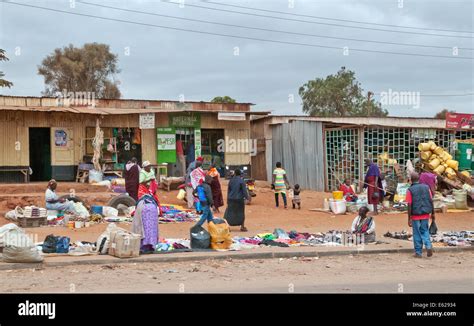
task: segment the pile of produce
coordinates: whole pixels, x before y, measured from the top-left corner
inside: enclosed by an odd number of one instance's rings
[[[437,175],[446,177],[451,180],[457,179],[457,172],[459,168],[459,162],[453,159],[452,155],[441,147],[436,145],[433,141],[430,141],[426,143],[421,143],[417,146],[420,152],[420,156],[423,162],[423,169],[431,171]],[[469,172],[463,170],[462,174],[469,178],[470,176]]]

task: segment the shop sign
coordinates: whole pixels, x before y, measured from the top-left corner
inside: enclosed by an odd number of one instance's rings
[[[142,129],[154,129],[155,127],[155,114],[153,113],[141,113],[139,119],[139,128]]]
[[[158,150],[176,150],[176,137],[174,128],[157,128],[157,142]]]
[[[474,114],[452,113],[447,113],[446,116],[446,128],[453,129],[464,129],[462,130],[470,129],[474,129]]]
[[[200,128],[201,124],[201,117],[199,113],[191,112],[188,113],[184,112],[182,113],[169,113],[169,125],[173,127],[199,128]]]

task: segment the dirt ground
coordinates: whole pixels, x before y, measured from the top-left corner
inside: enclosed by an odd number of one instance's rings
[[[349,230],[355,214],[338,215],[336,216],[328,213],[311,211],[309,209],[322,207],[324,198],[329,198],[332,194],[305,190],[301,192],[302,202],[302,210],[287,208],[275,208],[273,193],[266,182],[257,182],[257,196],[253,198],[251,205],[246,206],[246,225],[250,232],[245,233],[240,232],[238,227],[231,227],[232,235],[245,236],[251,236],[264,232],[272,232],[276,228],[281,228],[287,231],[294,230],[301,232],[325,232],[329,230]],[[3,217],[5,212],[19,204],[26,205],[25,198],[33,204],[44,206],[44,191],[47,183],[33,183],[26,185],[0,185],[0,226],[10,222]],[[52,227],[30,228],[25,230],[37,237],[38,241],[42,241],[49,234],[69,236],[73,242],[78,240],[95,242],[108,224],[104,223],[87,228],[70,230],[64,227]],[[86,201],[87,205],[96,204],[104,204],[116,194],[105,191],[104,187],[72,183],[59,183],[58,194],[65,194],[74,189],[77,195]],[[468,212],[437,214],[437,222],[439,230],[474,230],[474,212]],[[399,231],[408,229],[406,214],[380,214],[376,219],[376,231],[379,238],[387,231]],[[192,225],[191,223],[177,223],[173,224],[159,224],[159,238],[189,238],[189,230]],[[169,192],[160,190],[159,195],[161,203],[170,204],[185,204],[176,198],[177,190]],[[223,181],[222,187],[225,199],[227,190],[227,182]],[[121,227],[129,229],[131,227],[130,223],[120,223]],[[222,217],[225,207],[216,216]]]
[[[474,254],[471,250],[459,253],[437,253],[431,258],[416,259],[406,254],[389,254],[323,257],[315,258],[248,260],[220,260],[194,261],[174,263],[142,263],[114,265],[85,265],[61,267],[49,267],[45,269],[10,270],[0,271],[0,278],[9,282],[0,282],[0,293],[129,293],[181,293],[210,292],[214,293],[229,292],[273,293],[309,292],[334,293],[472,293],[474,289]]]

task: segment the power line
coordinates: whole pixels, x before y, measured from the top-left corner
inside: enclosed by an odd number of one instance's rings
[[[62,13],[70,15],[88,17],[103,20],[119,22],[143,26],[188,32],[193,33],[210,35],[233,38],[250,40],[281,44],[294,45],[330,49],[341,50],[343,49],[339,47],[315,44],[292,42],[259,38],[219,33],[201,31],[153,24],[133,21],[85,14],[38,6],[25,4],[2,0],[2,3],[44,10],[49,11]],[[401,55],[407,56],[430,57],[452,59],[472,60],[474,57],[450,56],[437,55],[414,53],[395,52],[364,49],[351,48],[350,51],[384,54]]]
[[[304,33],[286,31],[240,25],[216,22],[212,21],[188,18],[155,13],[156,12],[148,12],[130,9],[94,3],[79,0],[76,2],[83,4],[93,6],[121,11],[141,14],[175,19],[187,21],[203,23],[223,26],[232,27],[271,32],[281,33],[285,34],[305,36],[350,41],[362,42],[393,45],[408,46],[428,48],[448,49],[452,50],[454,47],[445,46],[427,45],[423,44],[403,43],[381,41],[338,37],[320,35]],[[470,48],[458,47],[459,50],[474,50],[474,48]]]
[[[368,27],[354,26],[350,26],[338,24],[312,21],[297,19],[266,15],[246,12],[231,10],[210,7],[192,4],[185,4],[186,7],[192,7],[210,10],[216,11],[233,13],[252,16],[269,18],[281,20],[286,21],[291,21],[322,25],[333,26],[347,28],[360,29],[364,30],[379,31],[395,33],[410,34],[433,36],[441,37],[462,38],[470,39],[474,38],[473,36],[462,36],[452,35],[438,34],[418,32],[406,31],[398,31],[385,29],[381,29]],[[163,3],[178,5],[182,4],[168,0],[162,0]]]
[[[289,15],[293,16],[302,17],[312,18],[324,20],[345,22],[361,24],[373,25],[378,26],[392,27],[410,29],[428,30],[437,31],[447,32],[464,33],[474,33],[474,31],[465,31],[446,29],[427,28],[412,26],[394,25],[369,22],[358,21],[354,20],[341,19],[318,16],[292,13],[281,11],[271,10],[259,8],[241,6],[216,2],[205,0],[200,0],[203,2],[221,6],[224,6],[238,8],[251,10]]]

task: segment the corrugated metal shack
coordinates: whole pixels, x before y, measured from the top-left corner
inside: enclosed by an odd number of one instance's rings
[[[167,130],[185,145],[191,142],[195,143],[196,154],[201,154],[211,161],[219,155],[222,164],[233,166],[250,166],[250,149],[240,148],[218,152],[218,139],[231,139],[250,138],[250,114],[259,114],[259,112],[250,112],[250,103],[225,104],[205,102],[190,102],[147,100],[121,100],[96,99],[94,105],[64,105],[56,98],[34,97],[0,96],[0,178],[0,182],[21,182],[25,180],[21,170],[33,167],[32,181],[38,181],[53,178],[60,180],[74,180],[78,166],[90,152],[97,119],[104,132],[104,136],[114,147],[111,158],[118,170],[132,156],[136,156],[140,161],[149,160],[153,164],[169,161],[168,171],[172,176],[176,167],[176,155],[170,159],[169,152],[159,150],[157,145],[160,129]],[[140,129],[140,116],[152,114],[155,123],[146,129]]]
[[[326,118],[302,116],[271,116],[255,117],[251,122],[252,135],[257,141],[257,152],[252,161],[256,178],[271,181],[271,175],[276,162],[280,161],[287,172],[290,183],[299,183],[302,188],[324,191],[336,190],[346,177],[360,183],[364,179],[365,167],[364,158],[371,158],[382,167],[382,172],[393,173],[393,165],[379,160],[379,155],[386,153],[403,169],[408,160],[414,160],[418,155],[418,143],[432,140],[454,155],[456,139],[474,139],[474,131],[468,130],[460,131],[445,129],[445,120],[428,118],[387,117],[383,118],[361,117],[346,117]]]

